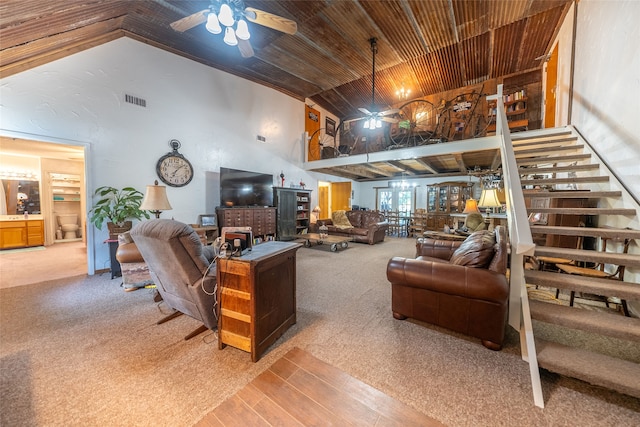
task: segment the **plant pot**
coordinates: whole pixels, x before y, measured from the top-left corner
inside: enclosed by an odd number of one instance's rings
[[[114,240],[118,240],[118,235],[131,230],[132,226],[132,221],[126,221],[122,224],[116,224],[111,222],[107,222],[107,226],[109,233],[109,239]]]

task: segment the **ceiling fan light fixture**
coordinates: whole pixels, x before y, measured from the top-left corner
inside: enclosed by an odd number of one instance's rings
[[[379,118],[375,120],[375,127],[377,128],[381,128],[382,126],[382,122]]]
[[[220,8],[220,11],[218,15],[218,19],[221,24],[227,27],[232,27],[235,22],[233,15],[233,12],[231,8],[227,3],[223,3]]]
[[[220,34],[222,30],[219,22],[217,17],[215,13],[211,12],[210,14],[209,12],[207,19],[206,28],[210,33],[215,34]]]
[[[228,45],[231,46],[236,46],[238,43],[234,30],[230,27],[227,27],[225,30],[224,42]]]
[[[250,36],[247,23],[244,19],[239,19],[241,20],[238,20],[235,34],[238,39],[245,40],[249,40]]]

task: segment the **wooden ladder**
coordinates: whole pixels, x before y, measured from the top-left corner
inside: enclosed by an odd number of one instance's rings
[[[555,133],[528,137],[527,132],[511,135],[525,200],[549,200],[548,204],[528,203],[527,214],[551,218],[558,215],[591,217],[599,226],[582,227],[541,223],[530,227],[533,235],[545,240],[544,244],[536,247],[535,256],[565,258],[586,263],[603,263],[626,266],[627,272],[622,281],[570,275],[551,271],[525,270],[525,278],[528,285],[618,298],[629,301],[640,301],[640,286],[629,272],[640,269],[640,256],[637,251],[640,240],[640,230],[605,226],[615,218],[637,225],[638,206],[621,206],[622,191],[610,189],[610,176],[602,171],[604,166],[585,149],[585,144],[573,130],[559,130]],[[576,306],[560,305],[558,300],[541,301],[529,298],[531,317],[533,321],[538,366],[547,370],[640,398],[640,319],[623,316],[616,312],[587,310]],[[580,331],[598,340],[630,344],[631,353],[619,354],[613,351],[582,347],[563,341],[563,334],[550,335],[554,340],[543,338],[545,329],[553,325]],[[632,239],[633,253],[601,252],[573,247],[547,246],[548,242],[559,241],[568,237],[603,238],[622,241]],[[554,201],[573,200],[583,200],[582,206],[564,207]],[[561,190],[557,186],[579,185],[581,190]],[[564,173],[572,175],[567,177],[556,176]]]

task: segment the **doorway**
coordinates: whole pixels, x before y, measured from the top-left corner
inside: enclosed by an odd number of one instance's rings
[[[0,255],[1,288],[25,285],[82,274],[93,274],[93,267],[89,261],[93,252],[86,236],[86,226],[84,222],[86,215],[86,176],[85,145],[80,143],[46,138],[39,140],[27,139],[20,133],[0,130],[0,173],[13,170],[26,159],[34,165],[40,181],[39,191],[42,217],[45,223],[45,243],[44,247],[4,251]],[[80,240],[71,239],[67,242],[62,239],[56,240],[56,220],[54,212],[54,200],[49,181],[50,173],[74,173],[81,177],[80,190],[72,204],[77,205]]]

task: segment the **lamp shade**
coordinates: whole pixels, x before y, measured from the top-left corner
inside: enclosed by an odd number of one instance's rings
[[[484,207],[496,207],[501,206],[497,193],[497,189],[487,189],[483,190],[479,201],[477,206]]]
[[[161,211],[170,210],[172,209],[167,197],[165,186],[160,186],[156,180],[154,185],[148,185],[146,189],[146,194],[140,206],[140,210],[147,210],[153,212],[158,219]]]
[[[464,207],[463,213],[466,213],[479,212],[478,205],[477,201],[474,199],[467,199],[465,205],[465,209]]]

